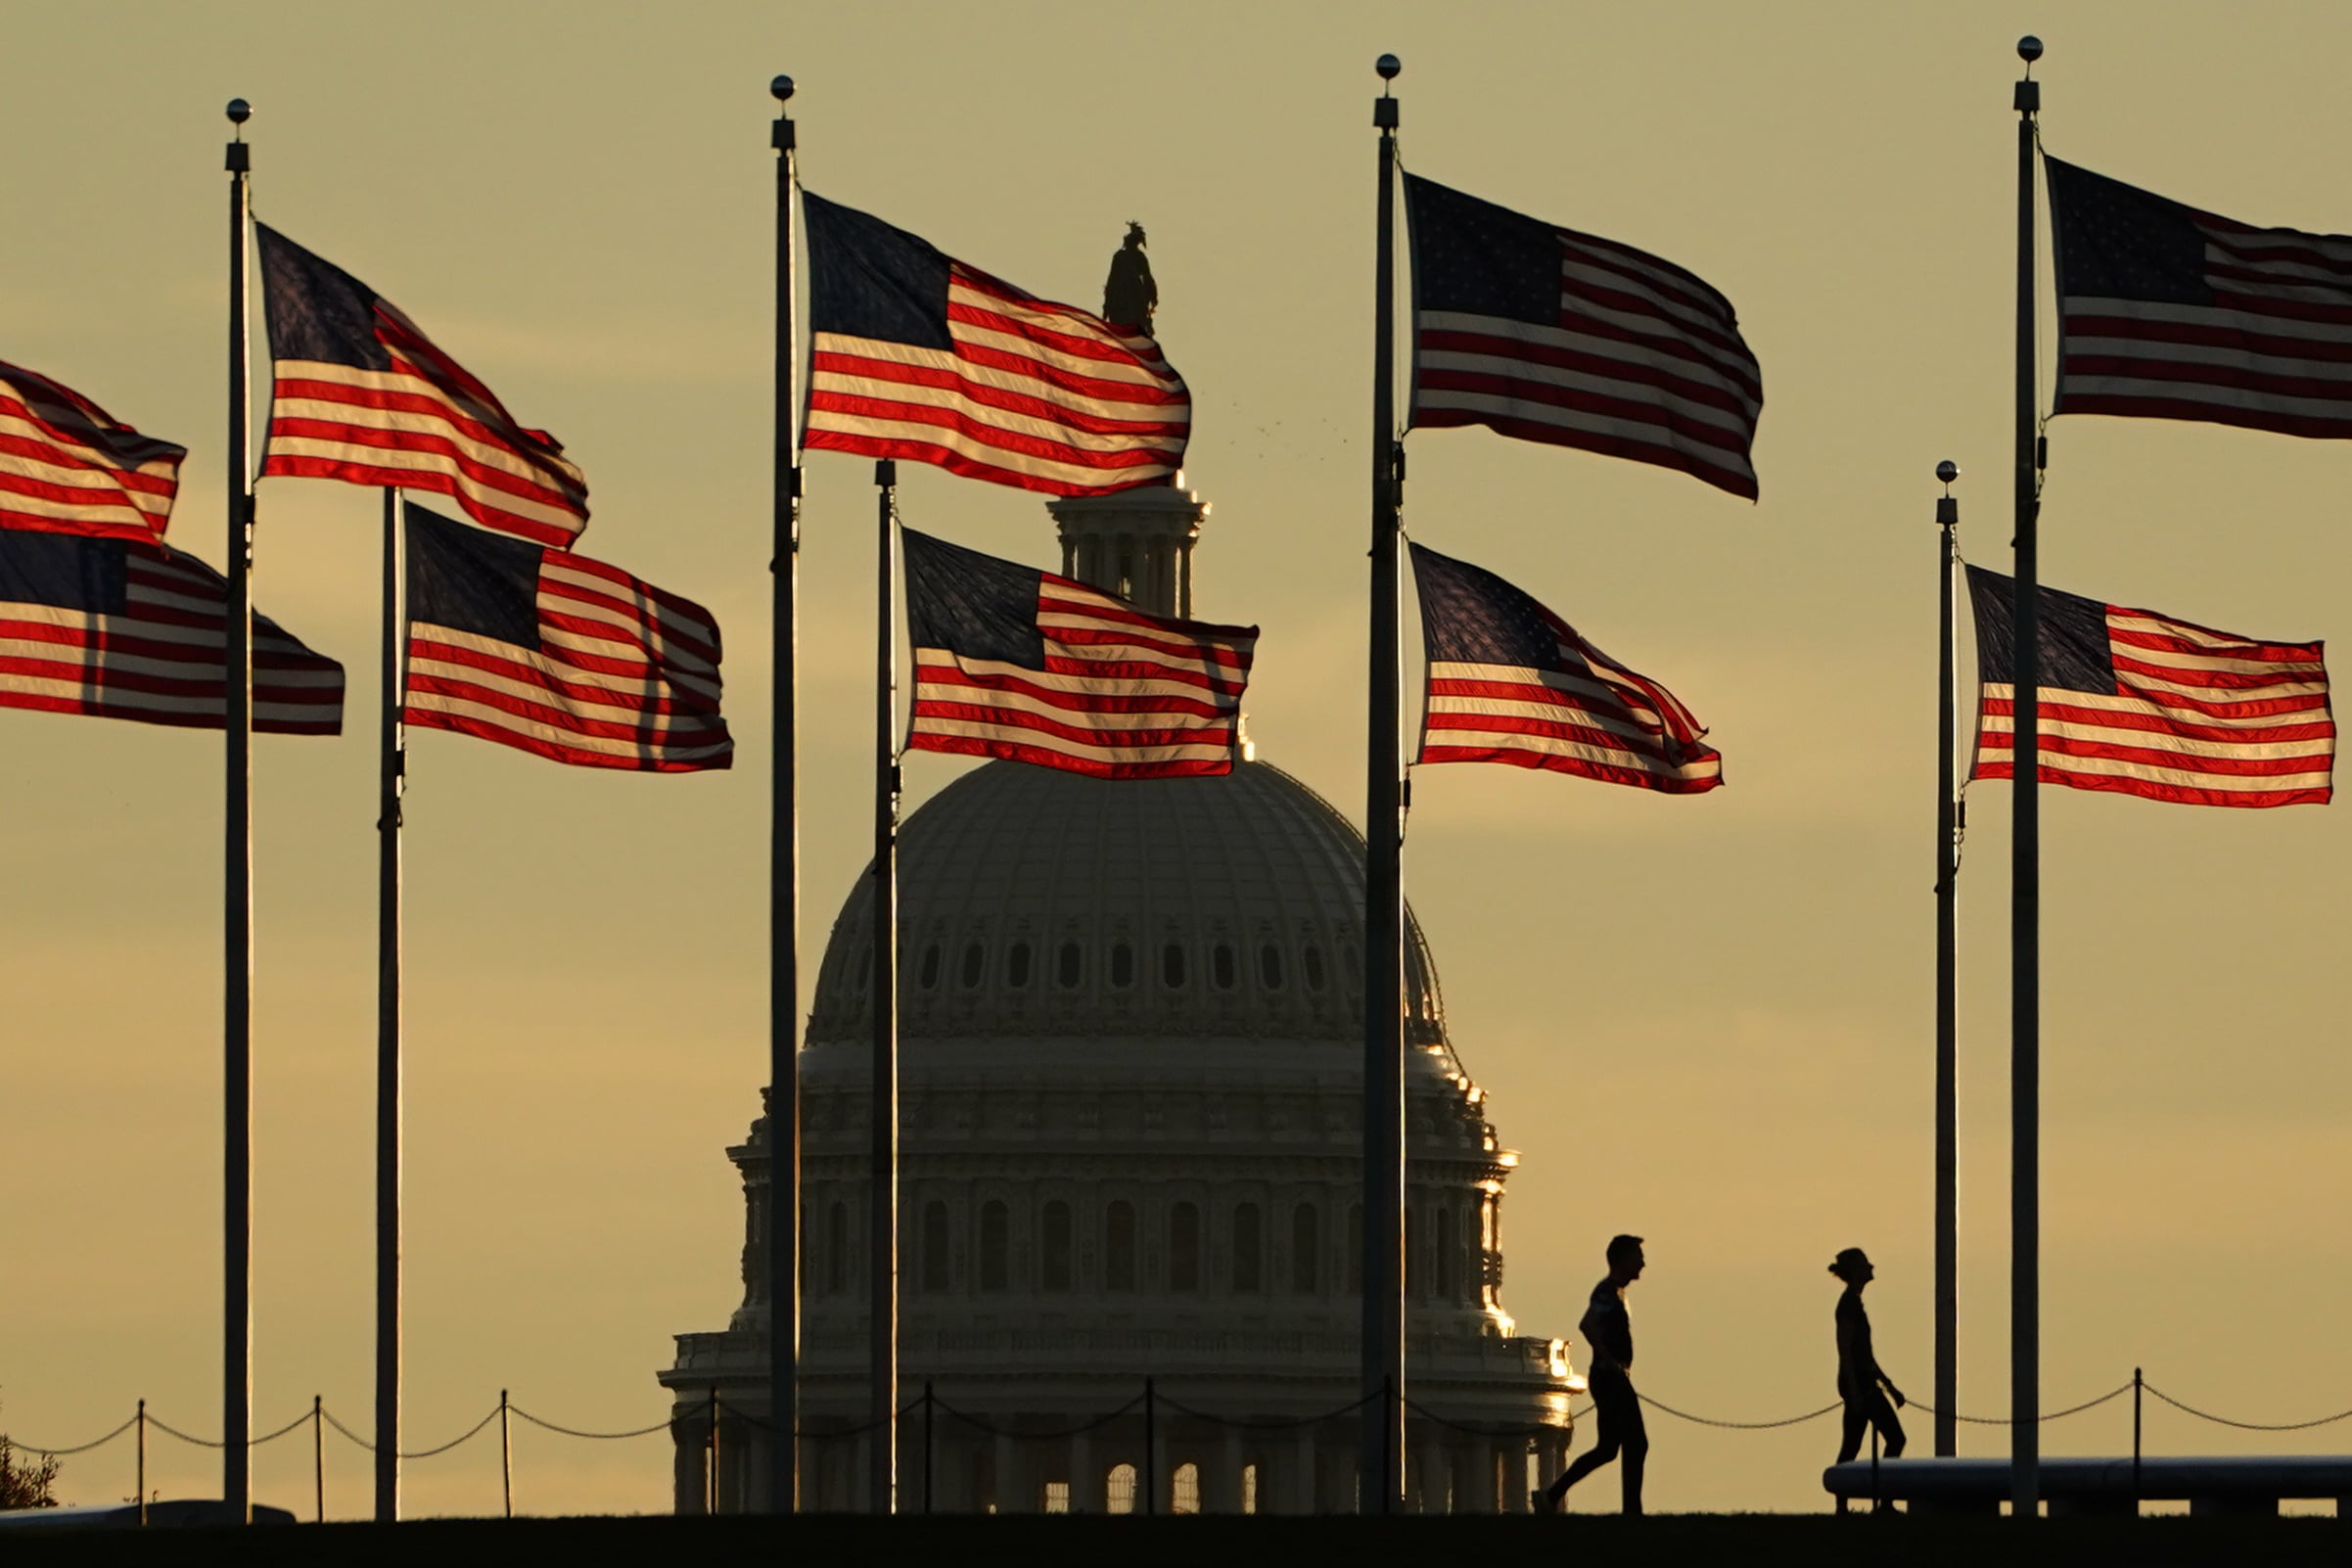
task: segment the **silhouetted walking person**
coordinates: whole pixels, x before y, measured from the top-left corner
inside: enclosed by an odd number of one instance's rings
[[[1850,1247],[1840,1252],[1827,1270],[1846,1283],[1835,1310],[1835,1336],[1837,1355],[1837,1391],[1843,1403],[1843,1435],[1836,1462],[1844,1463],[1857,1457],[1866,1427],[1875,1427],[1880,1437],[1882,1457],[1893,1458],[1904,1453],[1907,1438],[1894,1410],[1908,1402],[1875,1361],[1868,1319],[1863,1302],[1863,1293],[1875,1271],[1863,1249]]]
[[[1588,1380],[1597,1418],[1597,1444],[1531,1499],[1538,1512],[1558,1512],[1568,1490],[1591,1471],[1622,1456],[1623,1512],[1634,1517],[1642,1514],[1641,1491],[1647,1442],[1638,1397],[1629,1375],[1635,1350],[1622,1290],[1640,1276],[1645,1266],[1641,1237],[1620,1234],[1607,1243],[1608,1275],[1594,1287],[1578,1328],[1591,1351]]]

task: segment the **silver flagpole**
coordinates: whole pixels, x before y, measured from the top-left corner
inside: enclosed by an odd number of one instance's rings
[[[251,628],[254,504],[250,466],[249,344],[250,151],[241,136],[252,107],[240,97],[226,105],[226,116],[237,129],[226,151],[230,223],[227,549],[224,659],[224,1034],[222,1500],[231,1519],[251,1518],[252,1306],[252,992]]]
[[[1399,474],[1402,458],[1394,415],[1394,195],[1400,105],[1386,87],[1402,70],[1397,56],[1382,55],[1375,67],[1385,86],[1373,109],[1378,137],[1366,779],[1362,1131],[1364,1237],[1360,1341],[1362,1408],[1360,1510],[1386,1515],[1400,1504],[1403,1474],[1404,1330],[1403,900],[1401,882],[1402,788],[1399,723]]]
[[[2044,50],[2039,38],[2027,36],[2016,46],[2029,73],[2016,84],[2012,105],[2017,113],[2017,302],[2015,351],[2015,553],[2012,899],[2011,1506],[2014,1517],[2032,1519],[2039,1513],[2039,1021],[2038,619],[2038,511],[2036,407],[2034,160],[2039,90],[2029,71]]]
[[[401,841],[404,781],[403,685],[405,623],[402,573],[404,530],[397,488],[383,490],[384,513],[380,724],[379,872],[379,947],[376,1119],[377,1158],[376,1316],[374,1518],[384,1524],[398,1520],[401,1374],[401,1222],[403,1118],[401,997]]]
[[[796,126],[782,109],[795,92],[790,75],[776,75],[770,88],[780,107],[770,134],[776,158],[772,601],[773,633],[770,842],[768,1185],[765,1234],[770,1360],[768,1506],[779,1515],[797,1510],[797,1368],[800,1334],[800,1115],[798,1072],[799,1010],[797,957],[799,903],[797,727],[797,564],[801,472],[794,436],[795,309],[793,190],[796,173]]]
[[[1934,1452],[1941,1457],[1957,1453],[1957,894],[1959,807],[1956,796],[1956,701],[1954,571],[1957,561],[1958,502],[1949,487],[1959,476],[1958,465],[1945,460],[1935,470],[1947,492],[1937,502],[1940,607],[1939,678],[1939,750],[1936,898],[1937,919],[1937,1013],[1935,1112],[1934,1366],[1935,1402]]]
[[[896,723],[897,576],[894,547],[895,460],[877,461],[877,645],[873,884],[871,1153],[869,1191],[870,1311],[869,1509],[886,1516],[895,1510],[897,1445],[898,1210],[899,1111],[898,1092],[898,976],[896,830],[900,779],[895,756]]]

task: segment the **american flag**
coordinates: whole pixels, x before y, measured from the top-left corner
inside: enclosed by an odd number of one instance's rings
[[[1145,614],[1127,601],[1068,579],[901,529],[907,613],[917,669],[909,748],[1005,759],[1116,780],[1225,774],[1232,769],[1240,709],[1258,630]]]
[[[186,448],[138,434],[72,390],[29,370],[0,360],[0,528],[30,529],[92,536],[151,540],[164,535]]]
[[[1414,544],[1410,556],[1421,611],[1428,683],[1418,762],[1500,762],[1677,794],[1704,793],[1723,784],[1721,755],[1703,743],[1704,729],[1686,708],[1661,685],[1612,660],[1532,597],[1493,573]]]
[[[861,212],[805,194],[810,266],[811,361],[805,446],[934,464],[965,477],[1059,495],[1099,494],[1169,480],[1181,468],[1191,418],[1188,391],[1150,337],[1124,334],[1083,309],[1044,300],[943,254],[924,241]]]
[[[2246,807],[2326,803],[2330,797],[2334,736],[2321,643],[2270,643],[2043,587],[2039,597],[2041,681],[2037,688],[2039,781],[2181,804]],[[1967,569],[1982,681],[1980,733],[1973,778],[2014,777],[2013,578],[1972,566]]]
[[[411,726],[468,734],[575,765],[667,772],[728,768],[733,745],[720,713],[720,631],[708,611],[616,568],[573,553],[497,537],[411,504],[406,507],[408,656],[403,718]]]
[[[1407,176],[1416,335],[1410,424],[1416,427],[1483,425],[1508,437],[1588,450],[1683,471],[1751,500],[1759,491],[1750,454],[1762,403],[1761,369],[1741,337],[1731,304],[1704,281],[1668,261],[1624,245],[1550,225],[1415,176]]]
[[[2352,237],[2255,228],[2187,207],[2053,159],[2045,159],[2052,215],[2061,325],[2054,411],[2213,422],[2309,438],[2352,438]]]
[[[375,487],[415,489],[447,494],[479,524],[544,544],[567,546],[587,525],[585,481],[548,433],[522,427],[487,388],[433,344],[411,320],[368,286],[264,226],[256,224],[275,381],[263,475],[334,479]]]
[[[0,529],[0,707],[122,718],[168,725],[220,729],[225,725],[224,682],[227,595],[224,579],[198,559],[155,542]],[[252,723],[258,732],[334,735],[340,732],[345,685],[343,667],[303,646],[264,616],[254,616]]]

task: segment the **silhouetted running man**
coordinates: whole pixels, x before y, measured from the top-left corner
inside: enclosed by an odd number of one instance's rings
[[[1866,1427],[1875,1427],[1880,1437],[1882,1457],[1893,1458],[1905,1452],[1906,1436],[1894,1409],[1908,1402],[1875,1361],[1869,1323],[1863,1302],[1863,1293],[1875,1271],[1863,1249],[1850,1247],[1840,1252],[1827,1270],[1846,1283],[1835,1310],[1835,1336],[1837,1355],[1837,1391],[1843,1403],[1843,1435],[1836,1462],[1844,1463],[1857,1457]]]
[[[1642,1514],[1641,1491],[1647,1440],[1638,1398],[1629,1376],[1634,1351],[1623,1289],[1640,1276],[1645,1266],[1641,1237],[1621,1234],[1611,1239],[1605,1252],[1609,1274],[1595,1286],[1578,1328],[1591,1351],[1588,1379],[1597,1418],[1597,1444],[1546,1487],[1530,1497],[1537,1512],[1557,1513],[1569,1489],[1591,1471],[1622,1456],[1623,1512],[1631,1517]]]

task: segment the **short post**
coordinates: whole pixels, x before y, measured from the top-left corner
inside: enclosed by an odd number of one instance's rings
[[[2136,1365],[2133,1382],[2134,1399],[2133,1409],[2133,1496],[2136,1517],[2139,1512],[2142,1496],[2143,1403],[2144,1381],[2143,1369]]]
[[[1882,1511],[1885,1505],[1881,1491],[1880,1468],[1880,1437],[1874,1419],[1870,1428],[1871,1476],[1873,1512]]]
[[[1148,1515],[1157,1513],[1156,1412],[1156,1390],[1154,1378],[1147,1375],[1144,1386],[1143,1474],[1140,1479],[1143,1495],[1143,1512]]]
[[[136,1419],[137,1425],[136,1490],[137,1494],[138,1525],[143,1528],[148,1524],[148,1495],[146,1483],[146,1402],[143,1398],[138,1401]]]
[[[923,1434],[924,1452],[922,1511],[928,1515],[934,1510],[934,1474],[936,1451],[934,1438],[935,1418],[935,1394],[933,1380],[926,1378],[923,1397],[924,1414]]]
[[[314,1465],[314,1522],[323,1523],[323,1397],[314,1393],[313,1407]]]
[[[720,1489],[718,1470],[720,1458],[720,1395],[715,1384],[710,1390],[709,1410],[710,1425],[707,1493],[707,1514],[716,1516],[719,1510]]]
[[[510,1409],[509,1391],[502,1388],[499,1408],[501,1436],[502,1487],[505,1518],[513,1518],[512,1492],[511,1439],[509,1415]]]

